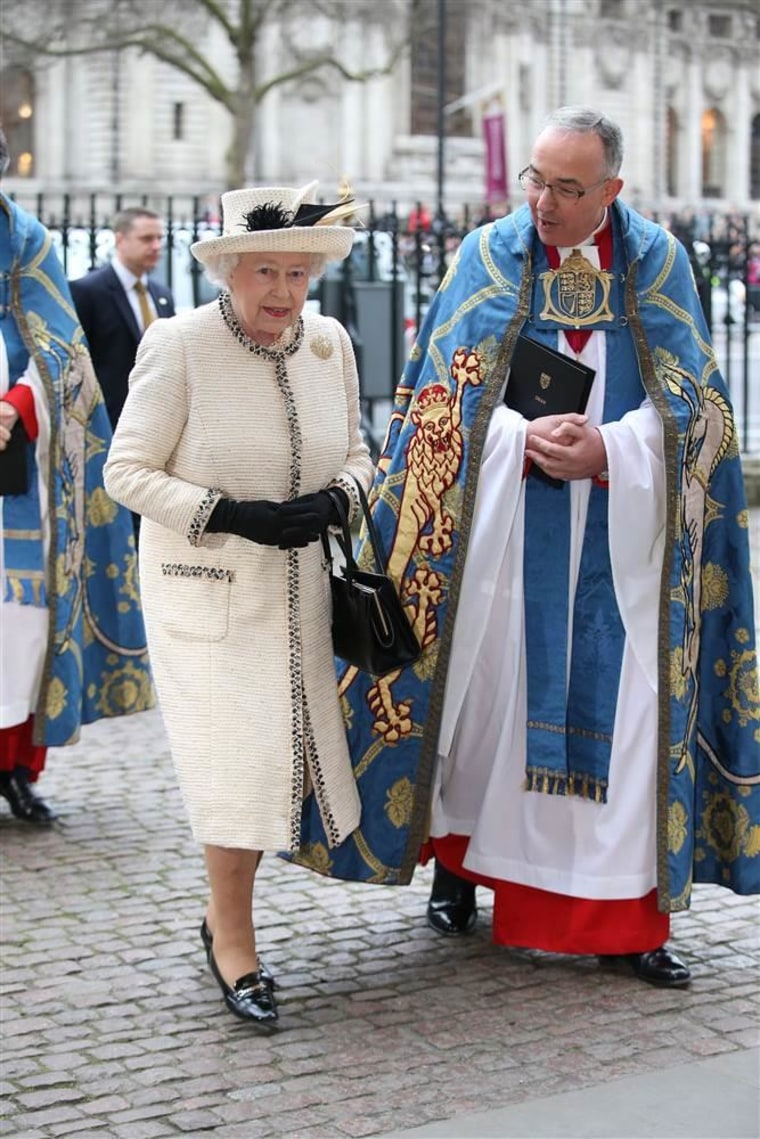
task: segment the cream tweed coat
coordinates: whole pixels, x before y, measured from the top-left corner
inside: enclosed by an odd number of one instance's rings
[[[278,386],[274,362],[253,354],[224,324],[217,302],[186,314],[152,323],[141,341],[126,400],[104,471],[108,494],[142,516],[139,550],[140,581],[150,654],[175,768],[197,842],[256,850],[297,848],[303,795],[313,786],[331,846],[340,843],[359,823],[360,808],[340,709],[331,641],[329,579],[320,542],[299,550],[283,551],[230,535],[203,532],[219,494],[236,499],[284,501],[295,481],[299,495],[335,484],[351,487],[350,475],[369,487],[373,467],[359,428],[359,392],[355,360],[348,335],[336,320],[304,312],[304,343],[286,361],[285,391]]]

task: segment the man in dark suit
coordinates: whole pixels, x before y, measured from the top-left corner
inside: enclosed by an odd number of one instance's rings
[[[128,392],[128,378],[135,361],[138,343],[146,327],[157,317],[169,317],[175,315],[173,299],[169,290],[149,278],[148,274],[157,265],[163,241],[163,227],[159,214],[142,207],[133,207],[119,211],[113,221],[115,253],[111,263],[69,283],[80,322],[85,332],[95,370],[104,398],[111,426],[115,429]],[[139,516],[133,514],[135,541],[139,535]]]
[[[141,207],[123,209],[114,217],[115,254],[111,263],[69,283],[74,303],[87,339],[98,380],[102,389],[111,424],[115,428],[128,391],[128,378],[134,364],[138,343],[145,328],[154,318],[174,316],[174,303],[170,291],[149,278],[148,273],[157,265],[163,241],[163,225],[157,213]]]

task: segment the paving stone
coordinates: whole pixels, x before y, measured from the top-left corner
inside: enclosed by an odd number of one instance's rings
[[[166,1139],[170,1136],[176,1137],[178,1133],[176,1128],[167,1120],[133,1120],[126,1124],[110,1123],[109,1139],[161,1139]]]
[[[91,1139],[96,1136],[101,1139],[108,1133],[108,1122],[104,1119],[100,1120],[89,1118],[85,1120],[75,1120],[49,1126],[49,1134],[56,1137],[73,1136],[77,1139]]]
[[[56,1125],[65,1121],[82,1119],[81,1113],[73,1108],[62,1106],[56,1106],[46,1110],[30,1111],[20,1110],[15,1118],[14,1122],[20,1130],[40,1130],[42,1134],[46,1134],[46,1128],[51,1125]]]
[[[111,1094],[109,1095],[102,1095],[87,1102],[81,1105],[82,1111],[88,1114],[111,1113],[127,1109],[131,1106],[130,1100],[123,1096]]]
[[[218,1121],[218,1117],[210,1112],[196,1111],[184,1111],[169,1116],[168,1122],[174,1125],[178,1131],[185,1134],[200,1131],[215,1126]]]
[[[40,1130],[32,1128],[21,1127],[20,1129],[15,1127],[11,1130],[7,1130],[4,1125],[0,1127],[0,1135],[12,1135],[14,1139],[46,1139],[50,1132]]]
[[[232,1125],[226,1124],[213,1132],[199,1133],[204,1139],[269,1139],[269,1137],[288,1133],[278,1131],[276,1124],[266,1120],[259,1120],[255,1121],[247,1121],[238,1125]]]
[[[53,1022],[50,1018],[18,1016],[14,1018],[3,1019],[3,1033],[6,1038],[18,1038],[22,1047],[24,1043],[24,1037],[33,1038],[52,1026]],[[23,996],[26,998],[26,991]]]
[[[151,1120],[165,1118],[168,1114],[167,1105],[163,1102],[139,1105],[138,1107],[131,1107],[110,1113],[110,1120],[114,1126],[143,1124]]]
[[[22,1090],[16,1098],[19,1104],[26,1110],[44,1108],[51,1105],[66,1103],[75,1103],[84,1099],[84,1093],[78,1089],[60,1085],[53,1087],[49,1087],[32,1091]]]

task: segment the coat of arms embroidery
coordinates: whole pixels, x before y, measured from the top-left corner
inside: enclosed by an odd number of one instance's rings
[[[574,249],[571,254],[558,269],[545,272],[540,277],[544,292],[544,306],[539,318],[553,320],[562,325],[575,328],[586,327],[615,320],[610,308],[610,292],[614,274],[605,270],[598,269],[584,257],[579,249]]]

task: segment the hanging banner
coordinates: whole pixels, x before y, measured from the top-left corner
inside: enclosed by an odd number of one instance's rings
[[[485,202],[503,202],[508,199],[505,145],[505,115],[500,106],[493,105],[483,114],[483,129],[485,144]]]

